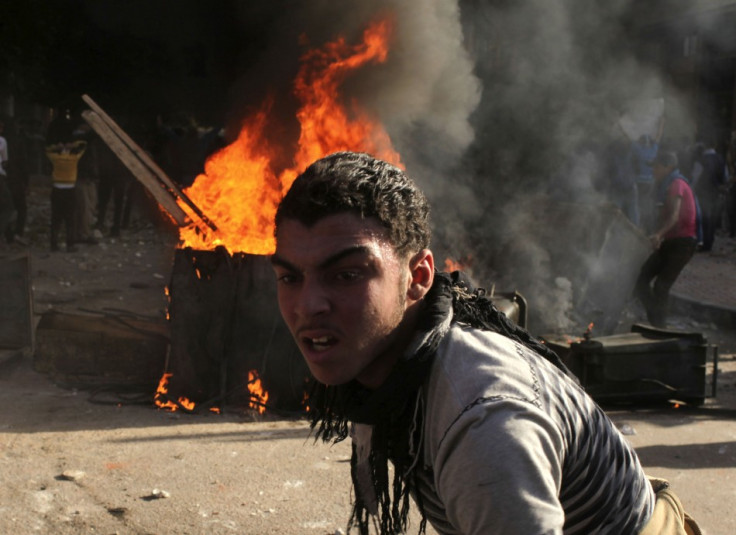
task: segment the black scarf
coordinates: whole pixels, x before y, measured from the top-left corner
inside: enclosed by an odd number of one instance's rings
[[[423,406],[419,397],[421,387],[429,374],[436,350],[449,329],[450,321],[465,323],[476,328],[501,333],[529,347],[567,372],[557,355],[497,310],[483,288],[475,288],[461,272],[435,273],[435,282],[425,297],[414,343],[396,365],[383,385],[376,390],[369,390],[355,381],[340,386],[327,386],[316,382],[309,398],[311,427],[316,430],[315,439],[338,442],[348,437],[350,422],[373,425],[367,462],[361,463],[354,443],[351,462],[351,472],[355,494],[355,502],[348,528],[357,527],[361,535],[367,535],[372,518],[381,535],[405,534],[409,507],[409,492],[416,474],[413,468],[419,459],[423,426]],[[389,490],[388,459],[394,464],[394,478]],[[423,513],[419,533],[425,533],[426,523]]]

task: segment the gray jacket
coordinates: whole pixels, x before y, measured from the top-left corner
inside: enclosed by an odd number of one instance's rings
[[[442,535],[624,534],[637,533],[651,516],[655,497],[632,448],[594,401],[573,381],[552,364],[504,336],[455,324],[441,342],[430,375],[418,399],[424,413],[424,430],[416,466],[416,482],[411,491],[433,527]],[[353,438],[361,449],[360,438],[371,434],[358,432]]]

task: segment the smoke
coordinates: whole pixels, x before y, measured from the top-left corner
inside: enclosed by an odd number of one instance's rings
[[[455,173],[475,135],[470,118],[480,101],[481,84],[474,72],[474,66],[465,46],[460,9],[457,2],[445,0],[378,0],[374,2],[313,0],[309,2],[283,2],[267,11],[262,5],[257,12],[258,21],[269,21],[259,34],[267,36],[267,44],[252,57],[253,61],[233,91],[233,117],[239,118],[269,95],[275,103],[271,111],[271,120],[279,125],[279,140],[282,145],[297,138],[299,128],[294,119],[297,104],[291,92],[299,58],[308,49],[320,46],[341,36],[349,43],[359,43],[366,27],[380,17],[390,17],[394,25],[388,60],[381,65],[366,65],[346,80],[340,91],[346,103],[354,100],[377,117],[385,127],[409,174],[419,183],[435,206],[435,218],[440,228],[453,230],[453,234],[465,236],[464,221],[482,214],[472,189],[472,175]],[[245,25],[254,18],[253,9],[244,7],[241,15]]]
[[[472,233],[471,242],[483,243],[476,266],[480,271],[479,278],[496,280],[497,286],[519,290],[528,297],[533,331],[568,329],[573,324],[587,325],[592,317],[580,317],[594,310],[608,326],[627,301],[630,288],[626,286],[636,274],[641,257],[640,232],[611,210],[589,210],[610,201],[605,148],[622,134],[616,126],[620,116],[642,99],[666,98],[666,135],[681,135],[693,129],[689,108],[654,64],[640,59],[642,46],[631,30],[637,12],[631,0],[540,0],[502,1],[466,0],[461,3],[468,48],[475,62],[475,72],[483,84],[482,98],[471,120],[477,136],[466,154],[465,168],[473,177],[474,190],[484,216],[464,226]],[[600,289],[600,265],[617,266],[622,276],[607,283],[621,287],[615,303],[591,293]],[[551,203],[565,206],[564,210],[548,209]],[[647,56],[656,57],[660,50],[645,50]],[[560,276],[570,283],[572,289],[560,284]],[[605,239],[611,235],[618,237],[612,242]],[[568,294],[575,306],[564,300]]]
[[[398,145],[405,144],[410,153],[418,128],[434,134],[432,145],[423,149],[427,155],[441,149],[444,154],[457,156],[462,154],[475,135],[468,119],[480,100],[480,84],[473,72],[473,64],[464,46],[459,4],[445,0],[377,0],[372,2],[313,0],[309,2],[275,2],[279,16],[272,18],[261,9],[257,14],[259,19],[272,22],[267,28],[260,31],[270,36],[264,50],[260,50],[255,63],[249,67],[235,93],[235,106],[252,102],[252,95],[260,89],[290,92],[299,57],[310,47],[317,47],[342,35],[349,42],[358,43],[366,26],[380,17],[391,17],[394,29],[389,58],[385,64],[365,67],[346,81],[342,89],[345,100],[356,99],[366,108],[376,113]],[[255,15],[249,5],[241,14],[244,19],[251,20]]]
[[[597,302],[597,297],[581,290],[597,287],[589,279],[595,265],[618,264],[622,270],[635,270],[640,253],[607,259],[599,242],[612,233],[603,211],[577,210],[575,202],[591,206],[608,201],[603,149],[619,134],[615,126],[620,116],[641,99],[666,98],[669,132],[685,133],[692,125],[690,114],[679,95],[654,66],[639,59],[638,44],[631,34],[634,0],[378,0],[373,2],[313,0],[309,2],[273,2],[267,7],[242,7],[243,22],[258,20],[261,48],[250,53],[247,71],[233,93],[233,109],[244,110],[268,94],[275,96],[272,114],[281,126],[281,142],[296,138],[295,101],[290,89],[303,51],[343,36],[350,42],[358,42],[365,27],[379,16],[392,15],[395,31],[389,58],[385,64],[366,66],[344,83],[345,100],[355,99],[381,119],[410,174],[424,189],[433,205],[434,245],[440,267],[445,256],[461,261],[471,256],[471,271],[479,282],[524,293],[530,301],[530,314],[540,330],[567,328],[579,319],[570,301]],[[567,221],[555,210],[556,221],[544,220],[537,198],[551,202],[568,201]],[[586,233],[565,232],[561,229],[580,229]],[[582,220],[582,212],[596,221]]]

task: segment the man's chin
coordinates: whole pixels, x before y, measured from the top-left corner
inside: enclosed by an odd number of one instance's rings
[[[349,383],[352,379],[352,377],[346,377],[338,373],[330,372],[331,371],[307,365],[308,366],[313,377],[319,382],[327,386],[340,386]]]

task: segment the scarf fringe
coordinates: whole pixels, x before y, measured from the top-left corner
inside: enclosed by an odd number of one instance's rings
[[[356,455],[354,446],[351,461],[351,471],[355,493],[353,510],[347,528],[349,534],[355,527],[360,535],[369,535],[371,526],[382,535],[398,535],[406,532],[410,505],[410,487],[417,487],[416,465],[420,462],[424,412],[420,388],[431,367],[435,352],[448,329],[449,321],[465,323],[472,327],[501,334],[531,349],[572,377],[570,373],[557,354],[507,317],[497,309],[483,288],[475,288],[461,272],[448,273],[436,273],[434,285],[425,298],[425,308],[418,326],[418,332],[424,335],[418,348],[413,354],[400,361],[385,386],[372,394],[356,382],[331,387],[315,382],[309,397],[309,420],[316,440],[339,442],[348,437],[350,421],[359,421],[369,413],[375,420],[362,422],[373,426],[369,459],[372,483],[377,500],[378,510],[376,515],[371,514],[356,487]],[[416,493],[417,504],[421,517],[418,534],[426,533],[426,518],[420,494]],[[389,458],[394,463],[393,478],[389,487]]]

